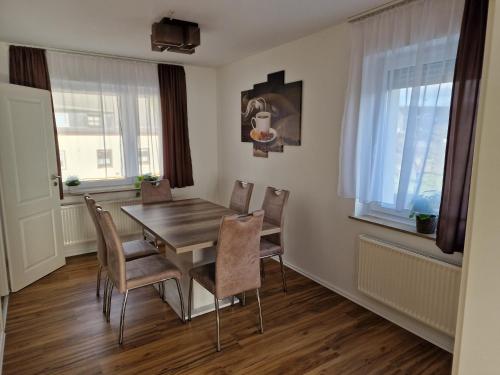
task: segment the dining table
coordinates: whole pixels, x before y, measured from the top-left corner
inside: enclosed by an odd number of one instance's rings
[[[239,213],[216,203],[200,198],[191,198],[151,204],[136,204],[121,206],[122,211],[146,230],[155,236],[165,247],[165,256],[182,271],[181,286],[183,293],[185,307],[187,303],[189,282],[189,270],[194,267],[215,261],[216,247],[221,219],[225,216]],[[214,296],[195,282],[193,288],[193,298],[192,302],[193,316],[200,315],[214,310]],[[180,317],[181,311],[176,289],[173,285],[165,289],[165,300]],[[280,226],[264,220],[262,229],[261,236],[280,233]],[[229,298],[220,303],[221,308],[226,307],[231,303]]]

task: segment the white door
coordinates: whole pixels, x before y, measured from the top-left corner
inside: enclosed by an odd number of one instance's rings
[[[9,294],[9,290],[6,264],[5,257],[4,239],[3,232],[3,225],[1,211],[0,209],[0,297],[4,296]],[[1,177],[0,180],[1,182]]]
[[[63,249],[62,228],[54,141],[53,122],[50,93],[45,90],[35,89],[16,85],[0,84],[0,179],[5,241],[11,289],[15,292],[65,264]]]

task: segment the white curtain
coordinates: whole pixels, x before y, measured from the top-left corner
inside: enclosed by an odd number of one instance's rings
[[[338,190],[340,196],[357,199],[361,203],[378,203],[390,209],[401,210],[408,209],[415,195],[434,190],[440,192],[441,188],[453,75],[463,8],[463,0],[418,0],[351,24],[352,42],[350,75],[343,120],[340,156],[340,176]]]
[[[161,116],[158,74],[156,64],[68,53],[52,52],[48,51],[47,55],[61,155],[63,178],[74,174],[82,180],[130,180],[134,177],[146,173],[159,174],[162,169]]]

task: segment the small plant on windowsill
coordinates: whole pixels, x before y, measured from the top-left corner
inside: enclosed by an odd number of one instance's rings
[[[65,185],[67,186],[70,191],[72,187],[80,186],[81,182],[77,176],[69,176],[65,181]]]
[[[147,173],[149,174],[144,174],[140,176],[137,176],[135,182],[134,181],[134,186],[137,191],[136,192],[136,197],[139,197],[140,195],[140,189],[142,181],[145,181],[154,182],[159,180],[159,177],[151,174],[152,173]]]
[[[416,223],[416,229],[418,233],[427,234],[434,234],[437,226],[437,214],[439,210],[439,206],[441,197],[440,193],[433,191],[428,191],[419,195],[414,198],[410,214],[410,218],[415,217]]]

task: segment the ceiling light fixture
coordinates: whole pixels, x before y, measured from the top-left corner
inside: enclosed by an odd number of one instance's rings
[[[159,22],[152,24],[151,43],[151,47],[153,51],[162,52],[166,50],[170,52],[174,52],[188,54],[192,54],[195,52],[195,48],[200,45],[200,29],[196,23],[175,19],[172,19],[173,11],[169,11],[169,16],[164,18]]]

